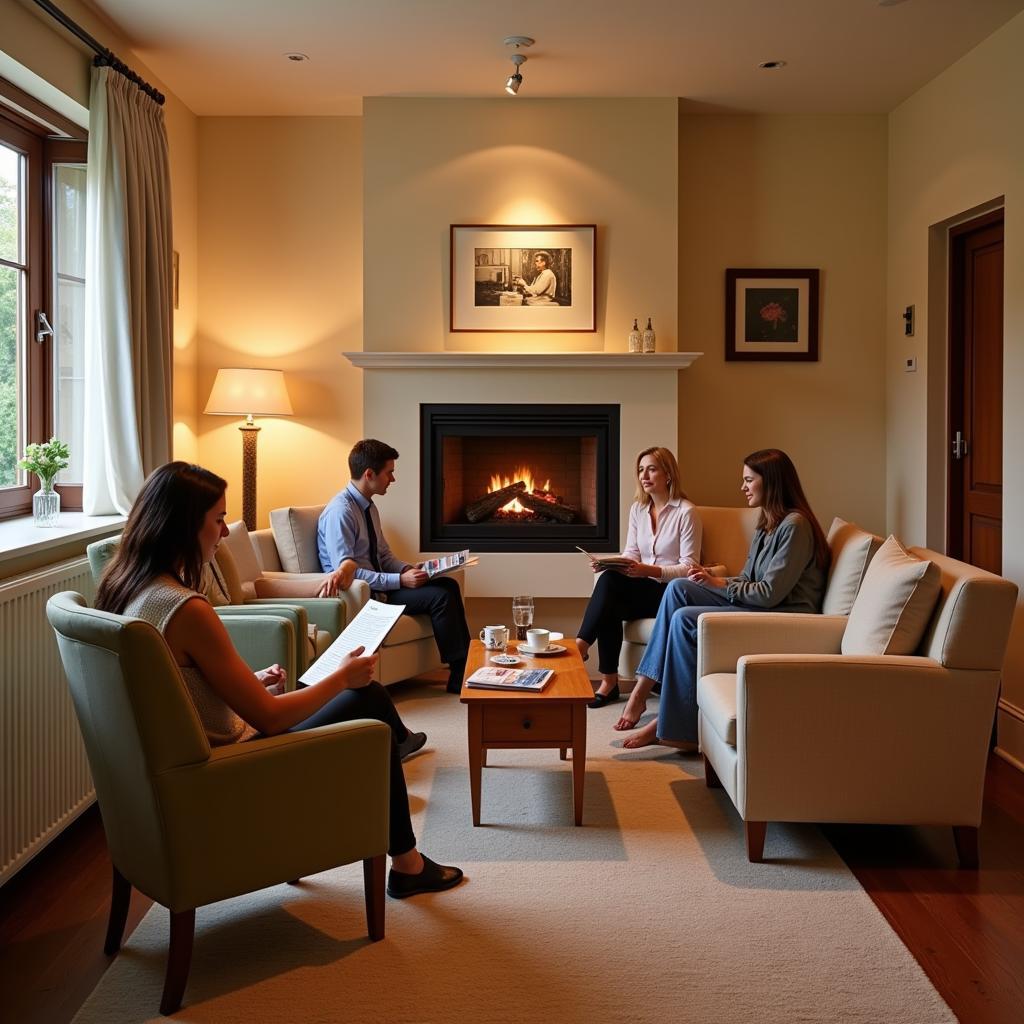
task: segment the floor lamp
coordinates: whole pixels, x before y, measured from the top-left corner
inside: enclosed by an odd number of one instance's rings
[[[253,423],[253,416],[291,416],[293,411],[285,384],[283,371],[270,369],[223,368],[218,370],[205,410],[205,414],[245,416],[246,420],[239,428],[242,433],[243,447],[243,477],[242,492],[243,520],[250,531],[256,529],[257,451],[257,438],[260,428]]]

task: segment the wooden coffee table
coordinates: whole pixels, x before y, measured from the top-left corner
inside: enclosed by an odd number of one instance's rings
[[[489,749],[559,748],[561,760],[566,759],[568,749],[572,749],[575,825],[582,825],[586,751],[586,705],[594,699],[594,690],[572,639],[562,644],[567,648],[564,654],[546,657],[525,657],[519,668],[551,668],[555,674],[540,693],[533,693],[469,688],[464,683],[460,699],[468,710],[468,741],[473,825],[480,826],[481,777]],[[490,664],[489,659],[495,652],[485,650],[479,640],[472,640],[465,673],[466,679],[479,668]],[[515,653],[513,644],[508,653]]]

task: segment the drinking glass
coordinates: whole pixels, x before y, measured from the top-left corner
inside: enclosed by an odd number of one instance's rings
[[[534,613],[534,604],[532,596],[522,595],[513,596],[512,610],[513,614],[513,621],[516,627],[516,637],[518,641],[526,641],[526,630],[533,625]]]

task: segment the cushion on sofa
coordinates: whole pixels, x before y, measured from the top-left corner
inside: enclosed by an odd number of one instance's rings
[[[317,536],[318,521],[324,505],[314,506],[293,506],[272,510],[270,514],[271,526],[283,570],[290,573],[310,573],[322,571],[319,558]]]
[[[841,645],[843,655],[910,655],[915,653],[927,627],[940,592],[940,571],[934,563],[918,558],[906,550],[897,538],[890,535],[871,561],[850,613]]]
[[[829,575],[821,613],[828,615],[849,615],[870,562],[882,544],[882,539],[836,516],[831,525],[827,537],[831,555]]]
[[[244,522],[241,520],[228,524],[228,536],[222,539],[220,546],[221,550],[226,549],[229,553],[241,584],[253,584],[262,574],[255,551],[251,542],[249,532]]]
[[[698,682],[697,693],[698,706],[707,720],[711,724],[722,740],[732,746],[736,746],[737,684],[736,673],[714,673],[702,676]]]
[[[433,629],[429,616],[423,615],[406,615],[401,616],[388,634],[382,646],[386,648],[422,639],[433,639]]]

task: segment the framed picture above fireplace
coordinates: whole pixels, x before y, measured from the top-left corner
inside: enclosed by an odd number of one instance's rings
[[[725,357],[727,361],[818,361],[819,275],[818,269],[726,269]]]
[[[597,228],[593,225],[450,225],[450,332],[595,332],[596,326],[595,263]]]

